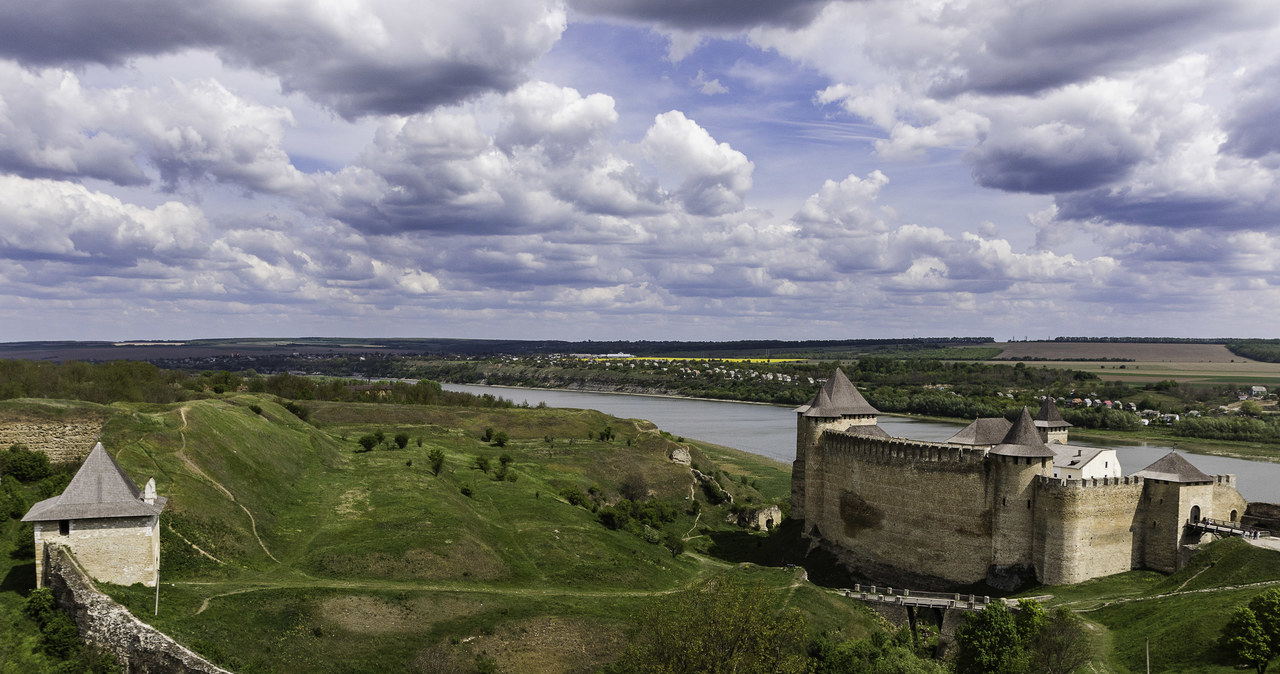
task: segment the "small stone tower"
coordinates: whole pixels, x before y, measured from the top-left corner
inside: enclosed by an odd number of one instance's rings
[[[1007,569],[1019,574],[1032,568],[1034,561],[1033,543],[1035,527],[1034,489],[1033,483],[1038,475],[1051,476],[1055,454],[1041,439],[1028,410],[1024,408],[1021,415],[1013,424],[1001,443],[993,447],[988,453],[992,490],[992,563],[996,570]]]
[[[168,499],[156,495],[153,478],[147,484],[144,494],[98,442],[63,492],[58,496],[36,503],[21,521],[34,523],[35,535],[37,587],[44,585],[45,543],[58,543],[66,545],[86,572],[96,580],[125,585],[140,583],[153,587],[156,583],[160,548],[159,515]]]
[[[1068,430],[1072,425],[1064,420],[1050,395],[1046,395],[1038,412],[1034,418],[1035,426],[1043,442],[1066,444],[1068,440]]]
[[[840,368],[837,368],[815,395],[808,403],[795,409],[798,415],[797,434],[797,452],[793,467],[791,513],[793,519],[804,521],[807,506],[811,503],[815,506],[822,497],[820,493],[808,494],[806,489],[807,479],[806,471],[821,470],[822,466],[808,466],[808,451],[816,446],[823,432],[830,430],[851,432],[863,435],[888,438],[888,434],[877,425],[878,411],[869,404]]]

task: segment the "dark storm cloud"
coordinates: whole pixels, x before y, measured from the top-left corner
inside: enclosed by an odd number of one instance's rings
[[[1243,30],[1253,27],[1258,9],[1252,3],[1238,2],[1205,3],[1193,0],[1152,3],[1079,2],[1075,3],[1029,3],[1000,18],[975,38],[970,55],[961,57],[964,73],[940,82],[931,92],[943,98],[965,92],[989,94],[1031,94],[1123,70],[1158,63],[1186,49],[1190,42],[1206,33]]]
[[[1280,64],[1273,64],[1252,78],[1242,95],[1240,104],[1224,123],[1229,137],[1224,149],[1240,156],[1251,158],[1258,158],[1280,151],[1280,135],[1276,131],[1276,123],[1280,118]]]
[[[809,24],[825,6],[830,4],[835,0],[796,0],[788,1],[766,0],[571,0],[571,6],[585,14],[656,23],[665,29],[692,30],[740,30],[762,25],[796,28]]]
[[[1280,210],[1270,205],[1251,203],[1231,195],[1209,198],[1169,195],[1162,195],[1157,198],[1134,196],[1128,189],[1114,190],[1105,188],[1076,194],[1060,195],[1056,197],[1060,218],[1068,220],[1096,220],[1154,226],[1175,229],[1200,228],[1213,230],[1272,229],[1280,219]]]
[[[563,16],[556,7],[537,2],[454,3],[438,2],[405,8],[389,4],[375,7],[327,6],[299,3],[253,6],[232,3],[111,0],[96,2],[55,0],[37,3],[0,3],[0,54],[26,64],[71,66],[94,63],[116,66],[136,57],[168,54],[190,49],[211,49],[227,62],[278,76],[285,92],[299,91],[350,119],[372,114],[406,114],[464,100],[489,91],[507,91],[523,81],[525,66],[551,48],[563,27]]]
[[[973,165],[974,181],[981,186],[1011,192],[1021,192],[1037,194],[1055,194],[1093,188],[1123,179],[1140,157],[1121,153],[1092,154],[1080,156],[1051,153],[1037,153],[1013,147],[986,149],[980,146],[968,156]]]

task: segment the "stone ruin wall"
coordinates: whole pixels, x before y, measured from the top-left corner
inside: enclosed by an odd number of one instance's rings
[[[126,609],[99,591],[65,546],[48,545],[46,553],[45,583],[52,591],[60,607],[72,617],[82,638],[112,652],[127,674],[160,674],[179,673],[202,674],[232,674],[210,663],[164,634],[139,620]]]
[[[837,432],[826,432],[807,457],[806,493],[811,497],[806,514],[806,529],[817,526],[822,539],[847,563],[885,579],[925,587],[978,581],[986,577],[991,553],[991,517],[983,451],[935,443],[870,438]]]
[[[101,581],[122,585],[140,583],[153,588],[156,580],[156,562],[159,552],[158,518],[154,516],[69,520],[69,535],[60,535],[58,520],[35,522],[35,544],[37,552],[37,584],[41,581],[43,567],[47,564],[43,554],[45,543],[62,544],[73,550],[79,563],[93,577]]]
[[[53,463],[73,463],[83,461],[100,437],[105,423],[104,419],[94,416],[84,416],[79,418],[62,420],[36,420],[32,419],[0,421],[0,451],[14,444],[23,444],[32,450],[45,452]]]
[[[1036,567],[1039,580],[1046,585],[1073,584],[1092,578],[1128,571],[1143,565],[1143,535],[1141,513],[1144,482],[1142,478],[1123,477],[1119,478],[1074,480],[1043,478],[1037,481],[1035,494],[1036,536]]]

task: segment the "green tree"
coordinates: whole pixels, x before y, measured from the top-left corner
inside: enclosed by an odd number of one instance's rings
[[[1259,402],[1252,400],[1246,400],[1241,403],[1239,410],[1242,415],[1253,417],[1260,417],[1262,413],[1262,408]]]
[[[1239,659],[1254,667],[1259,674],[1264,674],[1270,662],[1276,655],[1272,643],[1253,610],[1246,606],[1237,608],[1223,629],[1222,642],[1225,648]]]
[[[757,672],[804,673],[808,666],[803,651],[806,624],[799,613],[792,610],[775,611],[771,593],[761,585],[751,585],[729,574],[709,579],[693,589],[650,604],[641,617],[639,631],[619,661],[606,668],[606,672],[635,672],[655,674]]]
[[[491,443],[492,445],[500,448],[505,447],[510,438],[505,431],[499,431],[493,435]]]
[[[1271,588],[1252,599],[1247,606],[1238,608],[1223,629],[1222,642],[1226,649],[1244,662],[1254,666],[1259,674],[1264,674],[1271,660],[1280,654],[1280,588]]]
[[[410,441],[410,436],[406,433],[397,433],[394,438],[395,443],[399,449],[405,449]]]
[[[1024,653],[1019,642],[1017,625],[1013,615],[1002,601],[996,601],[980,612],[970,615],[964,624],[956,632],[955,638],[958,649],[955,663],[958,674],[1010,674],[1024,670]]]
[[[378,439],[372,434],[367,434],[360,437],[357,442],[363,449],[363,451],[370,451],[379,444]]]
[[[474,463],[475,467],[485,473],[488,473],[491,467],[491,463],[489,458],[485,456],[476,456]]]
[[[1044,674],[1069,674],[1082,668],[1092,658],[1087,632],[1082,620],[1067,609],[1058,608],[1049,614],[1041,629],[1028,642],[1032,671]]]
[[[438,476],[443,468],[445,457],[444,452],[439,448],[434,448],[429,451],[428,458],[430,462],[433,475]]]

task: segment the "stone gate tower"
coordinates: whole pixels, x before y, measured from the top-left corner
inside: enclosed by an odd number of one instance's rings
[[[43,586],[46,557],[45,543],[59,543],[68,547],[88,574],[97,580],[124,585],[139,583],[152,587],[156,584],[160,548],[159,515],[168,499],[156,495],[153,478],[142,492],[98,442],[64,491],[58,496],[36,503],[21,521],[34,523],[37,587]]]

